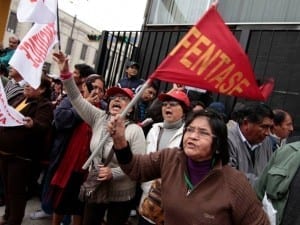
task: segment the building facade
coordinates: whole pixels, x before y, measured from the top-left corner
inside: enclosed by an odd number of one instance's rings
[[[87,35],[92,34],[99,35],[100,31],[77,19],[76,16],[74,17],[59,9],[60,40],[61,50],[69,55],[70,55],[70,60],[71,66],[78,63],[85,63],[92,66],[95,66],[96,59],[99,46],[99,42],[89,40]],[[17,35],[21,39],[23,38],[33,25],[32,23],[19,23],[17,19],[17,8],[20,0],[11,0],[9,9],[8,13],[7,24],[6,22],[3,38],[3,42],[4,46],[8,46],[8,39],[11,34]],[[50,73],[58,73],[58,69],[55,64],[51,63],[53,62],[51,55],[48,55],[45,64],[45,66]],[[58,44],[54,50],[58,50]]]

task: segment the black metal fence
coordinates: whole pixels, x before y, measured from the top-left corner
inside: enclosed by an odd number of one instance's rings
[[[115,32],[104,31],[101,36],[100,48],[96,66],[97,72],[105,76],[106,82],[109,86],[115,85],[124,74],[126,64],[130,59],[139,62],[140,66],[140,76],[145,79],[149,76],[166,56],[168,53],[176,44],[186,32],[186,30],[177,30],[175,31],[169,31],[165,32],[161,31],[113,31]]]
[[[252,64],[257,79],[263,81],[269,77],[275,78],[275,90],[267,102],[271,107],[284,109],[291,113],[294,119],[296,129],[300,131],[300,112],[297,105],[300,101],[300,65],[299,61],[300,55],[300,31],[295,29],[256,29],[230,27],[234,34],[246,51]],[[172,30],[128,31],[113,31],[115,32],[104,31],[102,35],[96,67],[98,73],[104,75],[108,86],[115,85],[124,74],[125,67],[127,60],[133,60],[140,63],[140,76],[145,79],[150,75],[182,37],[187,32],[188,28],[184,29]],[[229,112],[232,108],[233,104],[237,101],[243,101],[243,99],[238,99],[231,97],[215,94],[214,99],[224,101]],[[160,90],[167,90],[171,84],[160,82]]]

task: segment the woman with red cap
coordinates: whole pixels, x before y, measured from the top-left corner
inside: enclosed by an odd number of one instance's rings
[[[83,225],[100,225],[106,212],[107,224],[112,225],[122,225],[126,222],[130,212],[131,206],[131,199],[135,196],[136,183],[123,173],[114,155],[108,165],[103,167],[105,160],[109,158],[109,154],[113,144],[110,136],[105,142],[101,150],[92,161],[89,172],[98,170],[98,176],[97,180],[102,181],[109,181],[109,187],[108,202],[87,201],[85,206],[83,220]],[[68,58],[61,52],[53,54],[54,59],[57,63],[61,72],[60,76],[63,81],[66,90],[73,106],[79,114],[92,128],[92,135],[90,145],[91,152],[95,151],[98,147],[103,138],[107,132],[107,122],[123,111],[133,97],[133,92],[129,89],[125,88],[113,87],[107,90],[107,96],[109,100],[107,112],[92,105],[83,98],[80,93],[69,70]],[[136,124],[130,123],[129,118],[125,118],[126,123],[125,137],[134,153],[145,153],[145,139],[142,128]]]
[[[172,89],[170,92],[159,94],[158,98],[162,103],[161,111],[162,111],[163,122],[155,123],[150,130],[147,136],[147,154],[158,151],[161,149],[168,148],[179,147],[182,138],[184,123],[185,116],[188,111],[190,106],[190,102],[188,97],[183,91],[176,89]],[[143,215],[143,203],[149,192],[151,185],[154,181],[143,182],[141,186],[143,191],[140,206],[140,212],[139,225],[153,224],[154,222],[150,219]]]

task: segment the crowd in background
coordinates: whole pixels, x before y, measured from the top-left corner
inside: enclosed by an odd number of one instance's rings
[[[154,180],[160,182],[162,190],[162,201],[165,223],[173,224],[269,224],[268,217],[262,209],[261,201],[266,193],[277,210],[277,224],[299,224],[300,216],[297,201],[300,197],[297,193],[299,174],[299,156],[300,147],[298,142],[288,143],[293,130],[293,117],[284,109],[272,109],[265,103],[244,101],[237,103],[231,113],[222,101],[214,101],[210,92],[172,83],[172,88],[166,92],[160,92],[157,80],[144,89],[139,100],[126,114],[125,118],[118,118],[145,82],[139,75],[139,62],[129,61],[126,65],[124,76],[115,87],[107,87],[104,78],[95,72],[94,68],[85,64],[76,64],[73,68],[69,68],[68,58],[62,53],[54,53],[53,57],[60,70],[60,75],[54,78],[44,70],[39,88],[34,89],[24,81],[18,71],[8,65],[9,58],[19,42],[18,37],[10,37],[8,48],[1,48],[0,57],[0,76],[9,104],[25,116],[24,126],[12,127],[0,127],[0,204],[5,206],[5,213],[1,219],[0,224],[17,225],[22,224],[27,200],[37,194],[41,200],[41,210],[31,213],[31,219],[52,218],[52,225],[91,225],[95,224],[124,225],[129,223],[130,216],[137,216],[139,225],[156,223],[139,212],[144,200],[148,194]],[[109,182],[108,201],[83,201],[78,198],[81,186],[91,173],[96,173],[98,181]],[[87,171],[81,168],[94,151],[98,151]]]

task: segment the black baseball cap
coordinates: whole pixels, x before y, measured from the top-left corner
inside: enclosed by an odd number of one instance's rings
[[[139,69],[139,64],[137,62],[133,61],[129,61],[127,64],[127,67],[126,68],[134,66],[138,68],[136,69]]]

